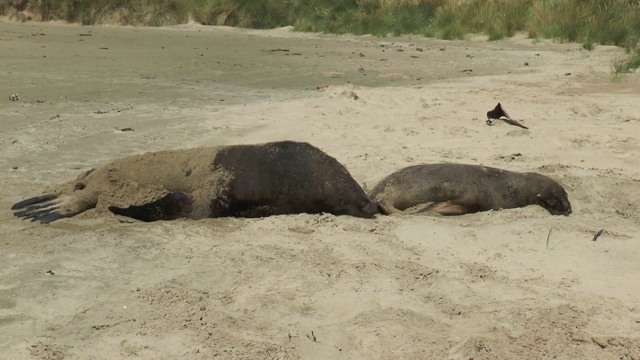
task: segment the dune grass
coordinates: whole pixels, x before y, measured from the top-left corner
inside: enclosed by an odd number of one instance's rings
[[[524,31],[527,23],[532,1],[528,0],[496,1],[470,0],[468,1],[449,1],[442,5],[430,21],[426,34],[445,39],[461,39],[470,33],[488,34],[490,40],[496,40],[512,36],[517,32]]]
[[[129,0],[0,0],[0,14],[21,18],[32,16],[43,21],[58,19],[84,24],[113,24],[155,26],[180,24],[192,20],[205,25],[224,25],[251,28],[272,28],[291,25],[298,31],[335,33],[370,34],[383,37],[389,35],[416,34],[445,39],[461,39],[471,34],[486,34],[490,40],[498,40],[522,31],[532,38],[545,38],[563,42],[580,42],[587,51],[600,44],[621,46],[629,50],[629,58],[614,64],[614,71],[627,72],[639,67],[637,49],[640,38],[640,0]]]
[[[614,76],[618,76],[634,72],[638,68],[640,67],[640,49],[636,49],[629,52],[628,58],[622,59],[617,59],[613,60],[612,65],[612,73]]]

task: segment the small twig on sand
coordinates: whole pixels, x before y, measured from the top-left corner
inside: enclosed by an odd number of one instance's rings
[[[550,237],[551,231],[552,233],[552,229],[550,229],[548,233],[547,239],[546,242],[546,249],[549,250],[550,250],[549,245]]]
[[[602,235],[604,228],[601,228],[594,236],[592,240],[592,241],[596,241],[598,238],[598,237]]]
[[[311,335],[308,334],[306,335],[311,341],[316,342],[317,340],[317,338],[315,336],[313,331],[311,331]]]
[[[288,334],[288,338],[290,342],[292,338],[298,338],[301,336],[297,335],[291,335],[291,333],[289,330]]]

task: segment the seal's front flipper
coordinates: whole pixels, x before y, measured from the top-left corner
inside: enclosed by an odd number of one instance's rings
[[[170,193],[160,199],[146,204],[135,206],[130,206],[126,208],[111,206],[107,209],[115,214],[133,218],[141,221],[148,222],[163,220],[172,220],[188,216],[192,209],[192,200],[187,194],[181,193]]]
[[[383,215],[390,215],[394,213],[398,213],[400,211],[398,210],[392,206],[383,202],[377,201],[376,201],[378,209],[378,213],[382,214]]]
[[[460,215],[482,211],[481,207],[476,204],[456,204],[449,202],[436,202],[438,203],[433,203],[417,212],[418,213],[426,212],[431,214],[435,213],[440,214],[445,216]]]

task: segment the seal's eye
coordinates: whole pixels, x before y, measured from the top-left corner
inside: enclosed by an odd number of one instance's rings
[[[79,182],[75,184],[74,189],[75,190],[80,190],[84,189],[86,185],[84,184],[85,183]]]

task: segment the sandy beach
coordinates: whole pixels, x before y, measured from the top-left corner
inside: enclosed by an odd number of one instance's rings
[[[522,36],[492,43],[479,36],[465,41],[445,41],[409,36],[383,38],[295,33],[291,29],[251,30],[190,24],[166,28],[63,25],[58,23],[18,23],[1,20],[0,29],[0,359],[497,359],[640,359],[640,73],[612,82],[611,60],[624,56],[623,49],[601,45],[588,52],[581,45],[530,40]],[[570,216],[552,216],[539,205],[453,217],[392,215],[366,219],[344,216],[302,214],[253,219],[227,218],[146,223],[125,221],[99,208],[46,225],[19,220],[9,211],[12,204],[118,158],[151,151],[266,142],[281,140],[308,141],[340,161],[366,190],[395,170],[420,163],[455,162],[542,173],[564,184],[574,209]],[[487,127],[485,113],[498,103],[528,131],[500,121]]]

